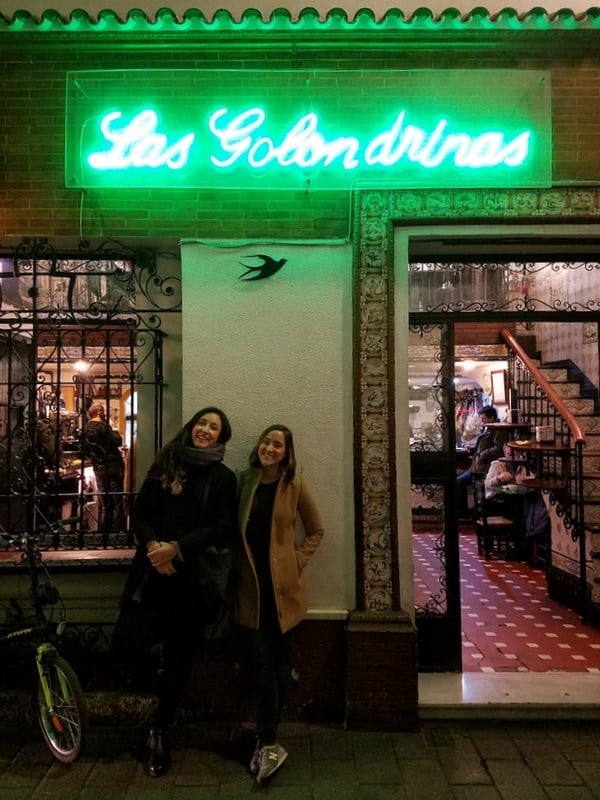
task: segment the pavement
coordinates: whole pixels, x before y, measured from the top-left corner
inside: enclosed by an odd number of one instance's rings
[[[16,720],[0,719],[0,799],[7,800],[211,800],[217,798],[236,800],[258,792],[282,800],[586,800],[600,799],[600,720],[502,720],[494,719],[422,720],[418,731],[404,732],[345,730],[341,723],[315,724],[283,723],[279,741],[290,752],[287,761],[267,785],[259,788],[247,769],[253,746],[251,727],[246,723],[180,723],[172,730],[172,769],[160,779],[148,778],[130,750],[144,729],[139,721],[106,717],[91,719],[86,748],[75,763],[67,767],[54,761],[43,745],[39,731]]]

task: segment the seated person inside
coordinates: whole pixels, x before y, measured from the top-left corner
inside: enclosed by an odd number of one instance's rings
[[[518,484],[514,462],[510,461],[502,461],[498,459],[491,462],[487,473],[485,477],[485,495],[488,500],[503,493],[505,487],[514,487],[518,490]],[[509,446],[505,444],[503,449],[505,458],[511,458],[511,451]]]
[[[479,412],[482,430],[476,438],[474,444],[466,444],[467,449],[472,453],[470,467],[457,476],[457,481],[459,508],[459,516],[464,517],[470,516],[467,489],[475,479],[484,479],[492,462],[502,456],[504,446],[509,438],[509,430],[497,430],[487,427],[492,423],[498,423],[498,414],[495,407],[488,405],[482,407]]]
[[[504,449],[504,457],[511,460],[495,460],[491,463],[484,482],[485,507],[488,515],[499,515],[509,518],[514,522],[516,539],[514,546],[514,555],[518,557],[522,550],[524,544],[523,539],[525,522],[524,517],[530,505],[530,499],[534,492],[520,482],[523,476],[528,474],[524,460],[520,466],[518,462],[512,459],[510,448],[505,444]]]

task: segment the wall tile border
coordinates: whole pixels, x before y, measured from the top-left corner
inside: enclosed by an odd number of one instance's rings
[[[458,224],[496,223],[598,223],[600,219],[600,187],[563,187],[540,190],[365,190],[355,194],[353,231],[354,243],[354,402],[356,565],[357,610],[368,615],[393,615],[400,611],[400,590],[397,569],[397,543],[394,435],[394,266],[393,235],[395,226],[454,222]]]

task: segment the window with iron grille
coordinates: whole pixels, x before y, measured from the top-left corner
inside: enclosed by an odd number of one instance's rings
[[[59,252],[43,240],[26,240],[10,251],[0,251],[0,531],[13,535],[25,530],[40,531],[45,549],[90,549],[131,547],[132,542],[128,513],[136,488],[138,438],[141,434],[151,453],[162,444],[164,371],[165,318],[181,313],[180,283],[178,275],[160,276],[154,250],[131,249],[111,242],[73,252]],[[103,423],[94,427],[90,421],[90,409],[103,411]],[[90,431],[101,432],[92,444]]]

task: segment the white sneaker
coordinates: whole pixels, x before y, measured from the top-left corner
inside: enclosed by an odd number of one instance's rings
[[[259,743],[257,741],[252,757],[250,761],[249,769],[252,774],[256,774],[259,772],[260,764],[261,748]]]
[[[257,777],[258,784],[262,783],[276,772],[282,766],[288,755],[287,751],[280,744],[275,744],[262,747],[260,751],[260,764]]]

